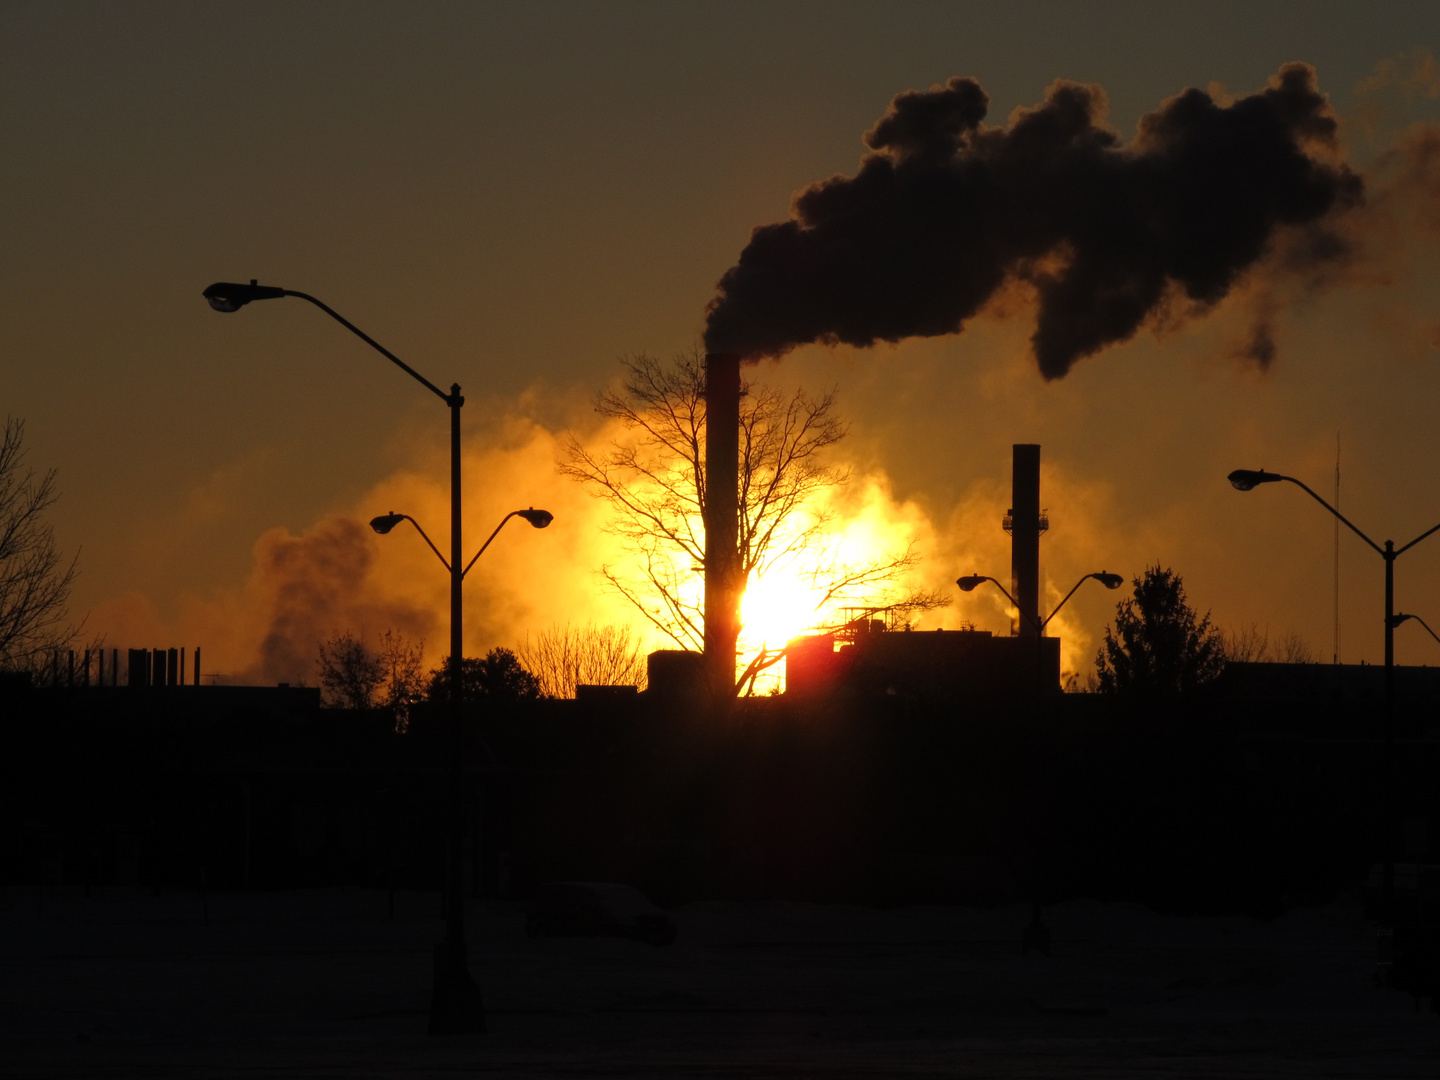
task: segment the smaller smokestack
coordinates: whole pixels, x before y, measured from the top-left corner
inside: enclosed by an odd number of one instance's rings
[[[1040,486],[1040,446],[1036,444],[1014,444],[1012,460],[1012,506],[1010,515],[1012,543],[1012,594],[1019,609],[1018,635],[1033,639],[1038,634],[1039,608],[1039,541],[1041,530],[1039,492]]]

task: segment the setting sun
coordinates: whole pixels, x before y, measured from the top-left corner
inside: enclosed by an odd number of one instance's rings
[[[827,514],[827,528],[819,543],[805,548],[795,557],[770,568],[751,582],[742,601],[742,649],[781,648],[790,639],[821,627],[834,627],[894,590],[895,574],[873,575],[872,568],[886,563],[921,538],[933,544],[911,506],[895,502],[883,477],[869,476],[849,488],[830,492],[821,507]],[[796,527],[803,528],[809,522],[801,520]]]
[[[822,615],[816,608],[821,596],[797,575],[776,572],[752,582],[745,592],[741,606],[742,624],[741,640],[749,645],[748,651],[761,647],[776,648],[810,628]]]

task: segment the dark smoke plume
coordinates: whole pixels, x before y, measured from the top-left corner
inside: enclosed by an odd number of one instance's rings
[[[1271,249],[1281,229],[1300,226],[1311,233],[1297,249],[1311,262],[1345,260],[1349,247],[1325,228],[1328,216],[1362,202],[1362,180],[1338,160],[1337,124],[1308,64],[1285,65],[1265,90],[1223,106],[1198,89],[1187,90],[1144,117],[1128,146],[1102,124],[1106,102],[1100,88],[1057,81],[1040,106],[1017,113],[1006,127],[986,126],[988,97],[975,79],[953,78],[944,87],[900,94],[864,140],[870,149],[854,178],[834,177],[799,192],[789,220],[756,228],[737,265],[726,272],[707,312],[706,349],[757,358],[816,341],[855,345],[955,333],[1009,280],[1033,283],[1040,304],[1032,350],[1045,379],[1061,378],[1077,360],[1128,338],[1175,299],[1201,311],[1217,303]]]
[[[282,528],[272,529],[258,540],[255,549],[257,583],[262,591],[255,605],[268,610],[268,627],[260,647],[259,663],[245,676],[255,682],[286,681],[303,685],[314,680],[319,643],[344,630],[354,631],[365,637],[392,628],[413,641],[422,641],[433,628],[433,615],[424,606],[369,600],[363,584],[374,562],[374,538],[361,523],[339,517],[322,521],[297,537]]]

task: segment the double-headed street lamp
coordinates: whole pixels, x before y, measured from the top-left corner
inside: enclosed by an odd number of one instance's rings
[[[1394,563],[1398,556],[1440,529],[1439,523],[1397,549],[1392,541],[1386,540],[1383,547],[1375,542],[1302,481],[1289,476],[1258,470],[1236,469],[1226,477],[1237,491],[1247,492],[1262,484],[1284,481],[1301,488],[1382,557],[1385,563],[1384,636],[1384,687],[1385,715],[1383,779],[1387,799],[1382,878],[1382,904],[1385,918],[1390,918],[1393,912],[1394,889],[1393,818],[1393,786],[1392,782],[1394,727],[1394,630],[1400,621],[1394,613]]]
[[[1038,636],[1084,582],[1093,578],[1110,590],[1118,589],[1123,582],[1123,578],[1119,575],[1103,571],[1083,575],[1051,613],[1042,620],[1038,619],[1033,620]],[[963,592],[971,592],[982,583],[988,581],[996,585],[1019,611],[1019,605],[1000,581],[992,577],[981,575],[970,575],[957,579],[956,583]]]
[[[1386,540],[1383,547],[1374,541],[1302,481],[1289,476],[1258,470],[1236,469],[1226,477],[1236,490],[1247,492],[1262,484],[1284,481],[1298,486],[1324,507],[1382,557],[1385,563],[1385,630],[1384,647],[1385,683],[1387,704],[1393,699],[1393,631],[1395,626],[1393,604],[1394,563],[1399,555],[1440,529],[1440,523],[1427,530],[1405,545],[1397,549],[1392,541]]]
[[[1044,629],[1086,580],[1095,579],[1112,592],[1124,583],[1122,576],[1103,571],[1086,574],[1081,577],[1050,614],[1043,619],[1029,616],[999,580],[990,576],[974,574],[961,577],[955,582],[963,592],[970,592],[986,581],[995,585],[1024,617],[1030,618],[1036,632],[1036,667],[1035,690],[1039,693],[1041,681],[1041,643],[1044,639]],[[1041,913],[1043,907],[1037,899],[1032,906],[1032,920],[1030,926],[1025,929],[1023,938],[1026,952],[1033,946],[1048,956],[1050,949],[1050,932],[1043,927]]]
[[[463,785],[459,714],[463,681],[457,647],[452,639],[451,663],[452,741],[450,760],[450,809],[445,902],[446,924],[446,943],[459,942],[459,953],[464,957],[463,845]],[[519,515],[536,529],[546,528],[554,519],[549,511],[532,508],[512,511],[503,518],[474,556],[457,574],[462,580],[509,520]],[[377,534],[386,535],[402,521],[410,521],[455,581],[455,562],[446,559],[419,523],[408,514],[392,512],[371,519],[370,526]],[[438,1000],[446,991],[441,990],[442,964],[437,946],[435,995]],[[452,591],[452,627],[460,623],[459,591]],[[431,1024],[433,1033],[444,1034],[451,1030],[436,1030],[436,1008],[432,1006]],[[441,946],[455,952],[455,944]],[[476,989],[476,1008],[480,1007]],[[453,964],[453,957],[445,962]]]
[[[553,520],[553,516],[549,511],[532,508],[512,511],[504,517],[474,556],[460,572],[462,580],[510,518],[518,516],[530,523],[536,529],[546,528]],[[451,562],[444,557],[428,535],[415,519],[407,514],[398,514],[391,512],[371,519],[370,526],[377,534],[386,535],[403,520],[411,523],[449,572],[452,568]]]
[[[1123,578],[1119,575],[1103,571],[1086,574],[1081,577],[1055,608],[1043,620],[1028,616],[1001,582],[990,576],[974,574],[959,578],[956,583],[963,592],[971,592],[982,583],[988,581],[995,585],[1022,614],[1031,619],[1036,631],[1037,651],[1037,661],[1036,684],[1038,690],[1040,679],[1039,665],[1040,661],[1039,642],[1042,640],[1045,628],[1085,581],[1093,578],[1110,590],[1118,589],[1123,582]]]
[[[219,282],[205,288],[203,295],[215,311],[231,313],[254,301],[292,297],[303,299],[325,312],[439,397],[450,410],[451,450],[451,558],[443,560],[451,574],[450,672],[451,718],[450,726],[446,928],[445,940],[435,946],[429,1028],[430,1034],[455,1034],[484,1031],[483,1000],[478,986],[470,974],[464,934],[462,867],[463,818],[461,809],[462,767],[461,707],[463,636],[462,582],[465,570],[461,568],[462,548],[460,410],[464,402],[458,383],[443,391],[318,299],[305,293],[272,286],[261,286],[253,278],[249,284]],[[390,528],[404,516],[391,514]],[[425,537],[438,556],[441,552]]]

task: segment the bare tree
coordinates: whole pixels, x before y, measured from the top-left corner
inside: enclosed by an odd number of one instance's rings
[[[426,691],[426,676],[423,665],[424,641],[410,643],[399,631],[387,630],[380,637],[377,657],[383,676],[381,703],[393,712],[397,731],[403,732],[409,727],[410,708],[424,699]]]
[[[326,703],[331,707],[357,709],[386,708],[394,714],[397,730],[404,731],[408,726],[410,708],[425,697],[426,677],[423,666],[423,642],[410,642],[398,631],[388,629],[380,635],[376,649],[372,650],[352,632],[339,633],[319,645],[319,679]]]
[[[67,601],[77,573],[78,555],[66,562],[57,550],[52,527],[44,519],[45,512],[58,500],[55,469],[39,474],[25,466],[24,421],[7,417],[0,445],[0,669],[40,670],[46,654],[72,645],[80,629],[67,621]]]
[[[542,696],[553,698],[574,698],[578,685],[633,685],[643,689],[647,680],[646,659],[640,643],[629,626],[618,624],[596,625],[592,623],[578,628],[568,624],[540,632],[533,639],[528,636],[520,654],[524,666],[537,677]]]
[[[1227,662],[1263,662],[1271,655],[1267,628],[1261,629],[1256,623],[1252,622],[1237,629],[1222,632],[1224,656]]]
[[[1269,640],[1268,627],[1263,630],[1253,622],[1239,629],[1222,633],[1224,654],[1227,662],[1315,663],[1318,657],[1303,636],[1294,630],[1289,631],[1273,643]]]
[[[1307,641],[1296,631],[1291,630],[1281,637],[1274,650],[1274,660],[1278,663],[1301,664],[1318,662],[1318,657]]]
[[[366,648],[362,640],[349,631],[345,631],[318,645],[319,679],[326,704],[335,708],[367,709],[375,707],[377,694],[385,680],[384,667],[379,658]]]
[[[595,408],[602,415],[620,422],[626,434],[603,452],[593,452],[571,436],[559,470],[611,504],[610,530],[621,538],[629,556],[626,565],[601,567],[605,581],[678,647],[699,650],[704,646],[703,597],[694,585],[705,566],[705,373],[703,352],[676,355],[669,363],[641,354],[621,361],[625,373],[618,388],[597,395]],[[835,415],[835,390],[815,397],[800,389],[790,394],[752,381],[743,383],[739,438],[739,553],[742,586],[782,570],[806,578],[820,591],[812,629],[819,631],[843,624],[860,608],[883,616],[932,608],[947,602],[939,592],[901,589],[900,580],[918,559],[910,548],[861,565],[841,560],[828,540],[834,519],[821,496],[848,481],[848,473],[826,463],[826,451],[845,438],[847,428]],[[752,652],[736,682],[737,693],[752,689],[757,674],[780,660],[782,648]]]

